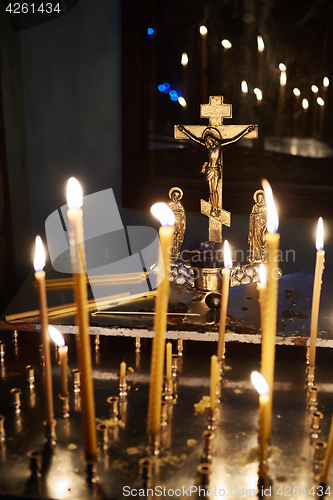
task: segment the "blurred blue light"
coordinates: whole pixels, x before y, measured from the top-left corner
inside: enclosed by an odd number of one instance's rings
[[[170,90],[169,88],[165,88],[164,92],[167,94],[169,94]]]
[[[170,92],[170,97],[172,101],[177,101],[178,100],[178,96],[174,94],[172,94],[172,96]]]
[[[161,85],[158,85],[158,90],[162,92],[165,91],[165,86],[163,84],[159,84]]]
[[[170,97],[175,96],[178,100],[178,95],[176,91],[175,90],[171,90],[170,93]]]
[[[149,36],[153,34],[154,32],[153,28],[148,28],[147,32]]]
[[[166,82],[163,83],[165,84],[163,84],[165,88],[169,89],[170,88],[170,84]]]

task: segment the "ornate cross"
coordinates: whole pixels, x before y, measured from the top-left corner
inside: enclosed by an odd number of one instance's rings
[[[222,225],[230,226],[231,213],[222,208],[223,154],[222,155],[223,146],[236,141],[243,137],[248,138],[257,138],[257,125],[223,125],[223,118],[232,118],[232,105],[223,103],[223,96],[210,96],[209,100],[209,104],[201,104],[201,110],[200,117],[209,118],[209,125],[175,126],[174,135],[175,139],[191,139],[205,146],[208,150],[209,161],[203,165],[202,173],[205,173],[206,179],[209,183],[210,193],[210,202],[201,199],[201,213],[209,217],[209,241],[222,242]]]

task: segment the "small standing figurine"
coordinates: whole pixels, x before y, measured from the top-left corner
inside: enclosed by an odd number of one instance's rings
[[[184,207],[180,201],[183,196],[183,191],[178,187],[172,187],[169,192],[169,198],[172,200],[169,204],[170,209],[172,210],[175,216],[175,226],[173,244],[173,255],[180,255],[180,249],[184,239],[184,235],[186,228],[186,215]]]
[[[248,237],[249,247],[249,263],[259,263],[265,261],[266,245],[267,217],[267,210],[264,192],[263,190],[258,190],[254,193],[253,197],[255,204],[250,215],[249,224],[249,233]]]

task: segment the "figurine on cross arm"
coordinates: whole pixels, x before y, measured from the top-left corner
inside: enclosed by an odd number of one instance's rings
[[[221,151],[221,147],[237,141],[247,134],[255,129],[255,125],[250,125],[244,130],[232,138],[227,138],[223,139],[219,130],[213,127],[207,127],[203,132],[201,137],[197,137],[188,130],[183,125],[178,125],[178,130],[194,141],[206,147],[208,151],[208,162],[204,162],[201,172],[205,174],[205,178],[209,184],[211,209],[211,217],[219,217],[221,210],[219,209],[218,188],[218,183],[221,178],[221,170],[222,164]]]

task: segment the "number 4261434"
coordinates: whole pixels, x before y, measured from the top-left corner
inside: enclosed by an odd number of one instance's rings
[[[51,3],[21,3],[23,4],[17,3],[9,3],[6,8],[6,12],[13,14],[22,14],[31,13],[31,14],[39,12],[40,13],[44,13],[49,14],[54,12],[60,14],[61,10],[60,3],[54,5]]]

